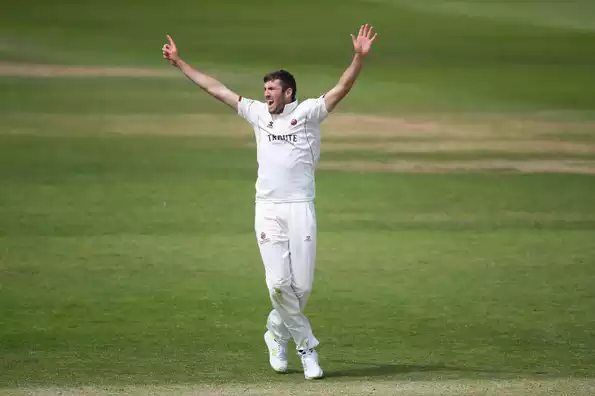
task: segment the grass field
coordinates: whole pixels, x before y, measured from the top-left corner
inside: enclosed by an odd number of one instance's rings
[[[8,0],[0,19],[0,395],[251,394],[484,395],[595,394],[595,74],[595,7],[588,1],[336,1],[272,4],[261,0],[245,3],[171,1],[167,3],[149,2]],[[260,97],[262,74],[283,67],[296,73],[300,98],[318,95],[333,85],[351,59],[350,36],[362,22],[372,22],[380,35],[355,89],[323,126],[321,166],[317,174],[318,259],[314,290],[307,313],[322,344],[319,353],[327,379],[305,384],[297,356],[290,355],[291,374],[279,376],[271,373],[262,337],[270,305],[253,230],[253,205],[256,159],[250,126],[192,85],[160,58],[166,32],[173,36],[186,60],[214,75],[245,96]]]

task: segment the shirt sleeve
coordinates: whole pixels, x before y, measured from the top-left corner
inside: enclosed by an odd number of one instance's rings
[[[321,123],[328,117],[329,113],[326,107],[326,104],[324,99],[324,95],[323,95],[315,99],[311,99],[310,102],[309,118],[313,121],[318,122],[316,123]]]
[[[257,123],[258,119],[258,114],[259,106],[260,102],[240,96],[238,100],[238,115],[239,115],[253,125]]]

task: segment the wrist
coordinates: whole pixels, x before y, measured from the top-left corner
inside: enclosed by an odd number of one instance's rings
[[[363,64],[364,58],[365,56],[358,52],[355,52],[353,56],[352,65],[359,67]]]
[[[355,52],[353,56],[353,60],[356,61],[362,61],[364,57],[365,56],[358,52]]]
[[[184,61],[182,59],[178,58],[174,59],[172,59],[173,65],[179,68],[180,68],[184,65]]]

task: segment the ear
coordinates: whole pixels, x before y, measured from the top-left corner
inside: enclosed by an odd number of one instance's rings
[[[285,96],[287,99],[291,99],[293,95],[293,90],[292,88],[288,88],[285,92]]]

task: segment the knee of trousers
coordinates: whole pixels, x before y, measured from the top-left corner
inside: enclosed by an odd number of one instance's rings
[[[268,317],[268,321],[270,325],[277,328],[285,325],[281,317],[278,313],[277,311],[271,311],[271,312]]]
[[[269,286],[269,294],[273,297],[280,294],[286,293],[290,291],[292,291],[290,279],[279,279],[272,281]]]
[[[301,299],[302,298],[307,297],[311,294],[312,289],[311,285],[302,285],[304,286],[297,285],[293,285],[293,289],[296,296]]]

